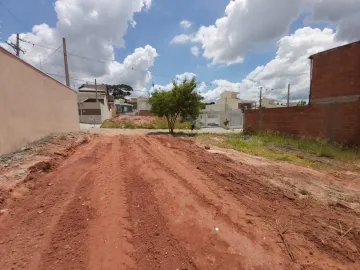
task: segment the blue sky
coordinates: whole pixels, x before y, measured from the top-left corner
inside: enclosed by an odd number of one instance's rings
[[[233,0],[238,3],[237,9],[233,9],[238,21],[230,20],[233,24],[231,30],[229,22],[229,35],[243,35],[247,38],[239,42],[239,47],[249,39],[255,36],[255,41],[248,46],[237,51],[232,48],[232,57],[243,57],[244,61],[240,63],[232,63],[227,56],[226,48],[228,44],[224,43],[224,48],[219,48],[219,62],[211,64],[216,57],[206,57],[201,54],[205,52],[213,53],[215,48],[211,48],[211,43],[206,40],[181,44],[169,44],[174,36],[182,34],[190,35],[198,32],[200,27],[214,25],[216,20],[225,16],[225,9],[229,4],[230,0],[184,0],[180,1],[152,0],[150,9],[131,13],[136,23],[135,27],[129,26],[123,37],[125,44],[125,48],[118,48],[112,44],[115,49],[115,60],[122,63],[127,56],[133,54],[136,48],[144,48],[148,45],[155,49],[158,56],[154,58],[154,63],[147,68],[152,74],[151,80],[141,80],[147,90],[153,82],[157,85],[166,85],[178,74],[189,72],[196,73],[198,82],[206,82],[208,88],[204,91],[212,90],[220,85],[208,85],[215,80],[222,80],[236,84],[236,88],[243,88],[245,78],[256,79],[258,86],[262,78],[269,77],[268,73],[271,68],[271,60],[276,59],[277,41],[283,37],[293,35],[290,46],[300,46],[297,39],[306,40],[303,44],[313,43],[312,46],[326,49],[338,45],[334,40],[337,25],[341,20],[332,21],[320,20],[307,20],[313,10],[309,9],[299,13],[300,6],[302,0],[293,0],[300,5],[289,4],[286,8],[283,0],[275,0],[274,5],[279,4],[280,15],[269,13],[265,17],[258,16],[273,6],[262,7],[261,0],[257,0],[258,6],[246,0]],[[12,15],[0,5],[1,36],[4,43],[13,33],[24,33],[31,32],[32,26],[44,23],[55,29],[58,18],[54,5],[55,1],[47,0],[0,0],[16,17]],[[251,18],[248,14],[241,12],[240,4],[247,3],[250,13],[255,10],[253,18],[265,25],[254,29],[260,33],[244,33],[253,30],[243,29]],[[324,44],[324,33],[320,32],[314,38],[315,28],[319,28],[322,32],[326,27],[333,30],[332,40]],[[260,66],[264,66],[268,71],[264,70],[262,76],[248,76]],[[192,46],[204,47],[197,57],[191,54],[190,50]],[[178,24],[183,20],[189,20],[192,24],[188,30]],[[298,52],[300,57],[306,59],[305,54],[313,50],[306,47],[304,52]],[[242,94],[247,97],[251,90],[247,84]],[[296,31],[307,26],[311,28],[307,32],[297,33]],[[294,14],[288,18],[282,15],[287,9]],[[268,85],[279,85],[274,77],[274,81],[268,81]],[[96,52],[89,55],[84,52],[85,56],[97,57]],[[102,4],[94,2],[94,10]],[[111,31],[116,31],[116,21]],[[304,25],[304,21],[310,21],[313,23]],[[303,86],[299,87],[299,91],[305,91]],[[275,33],[267,38],[267,33]],[[284,29],[274,29],[280,26]],[[126,0],[112,0],[121,2]],[[221,42],[221,36],[217,41]],[[263,27],[265,33],[261,32]],[[64,2],[68,0],[58,0]]]
[[[169,83],[169,79],[158,75],[164,75],[173,79],[177,74],[181,74],[185,72],[191,72],[196,73],[199,81],[203,81],[210,82],[216,79],[225,79],[231,81],[238,81],[242,78],[257,66],[265,63],[273,58],[276,49],[275,44],[270,44],[269,46],[247,54],[245,63],[228,67],[224,65],[208,67],[209,61],[201,57],[194,57],[190,51],[190,45],[171,45],[170,42],[175,34],[189,33],[192,29],[184,30],[178,23],[183,20],[188,20],[193,23],[192,30],[195,30],[202,25],[209,25],[224,14],[224,10],[229,1],[227,0],[200,0],[196,1],[190,0],[177,1],[159,0],[155,0],[152,5],[149,11],[135,14],[136,28],[129,27],[125,36],[126,48],[116,49],[116,59],[121,61],[128,55],[132,53],[135,48],[144,46],[148,43],[158,51],[159,56],[156,60],[155,65],[151,68],[154,83],[159,84],[165,84]],[[3,3],[20,19],[22,23],[19,22],[6,11],[0,7],[0,15],[2,22],[2,36],[3,40],[13,33],[31,31],[32,26],[37,24],[46,23],[53,27],[55,26],[57,19],[53,5],[55,1],[47,0],[2,0]],[[149,31],[149,24],[151,24],[153,31]]]

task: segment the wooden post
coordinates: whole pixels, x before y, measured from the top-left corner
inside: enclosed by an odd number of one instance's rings
[[[16,56],[19,57],[20,53],[20,49],[19,38],[19,34],[17,34],[16,45]]]
[[[287,103],[287,107],[291,106],[290,105],[290,84],[288,84],[288,88]]]
[[[63,46],[64,58],[65,74],[66,80],[66,84],[69,88],[70,86],[70,81],[68,65],[67,52],[66,44],[66,40],[67,39],[63,38]]]
[[[95,78],[95,83],[96,97],[96,102],[98,102],[98,94],[97,85],[97,81]]]
[[[260,93],[259,108],[259,131],[261,134],[262,130],[262,87],[260,87]]]

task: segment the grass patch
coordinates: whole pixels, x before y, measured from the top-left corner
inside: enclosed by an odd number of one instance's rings
[[[337,166],[342,169],[349,168],[360,171],[360,152],[358,148],[353,148],[338,144],[331,144],[325,141],[306,138],[298,138],[289,136],[285,136],[273,133],[266,133],[249,135],[239,134],[200,134],[199,139],[205,143],[216,145],[220,147],[233,149],[247,153],[257,155],[275,160],[286,161],[317,168],[322,167],[332,167]]]
[[[101,128],[112,128],[133,129],[168,129],[167,119],[159,118],[150,123],[136,124],[130,121],[120,122],[113,122],[112,120],[108,120],[104,122],[101,126]],[[188,122],[183,122],[177,121],[175,124],[175,129],[191,129],[191,124]]]

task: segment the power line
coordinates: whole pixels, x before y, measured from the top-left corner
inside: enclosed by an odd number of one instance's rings
[[[43,61],[43,64],[45,62],[50,58],[57,52],[58,52],[58,50],[64,45],[61,44],[56,50]]]
[[[14,13],[1,2],[0,1],[0,6],[2,6],[13,18],[27,30],[29,29]]]
[[[74,78],[70,77],[71,80],[84,82],[88,84],[91,80],[87,80],[76,78]],[[46,72],[44,73],[50,76],[54,76],[63,78],[67,78],[63,75],[62,75],[51,73]],[[146,93],[149,91],[145,90],[134,90],[130,92],[146,92]],[[107,85],[104,83],[99,83],[99,85],[102,84]]]
[[[22,38],[20,38],[20,41],[31,44],[31,45],[41,47],[47,49],[54,50],[58,50],[52,47],[47,46],[40,44],[34,43],[30,41],[26,40]]]

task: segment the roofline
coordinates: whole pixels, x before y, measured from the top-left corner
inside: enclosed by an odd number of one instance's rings
[[[36,71],[44,76],[48,77],[49,78],[59,84],[65,87],[69,90],[70,90],[76,94],[77,94],[77,91],[74,90],[67,86],[68,85],[63,84],[40,70],[26,62],[20,58],[14,55],[2,47],[0,45],[0,51],[4,52],[4,53],[13,58],[19,61],[29,67]]]
[[[309,59],[312,59],[317,56],[322,54],[327,53],[334,50],[340,49],[345,47],[349,47],[353,45],[354,44],[360,44],[360,40],[358,41],[357,41],[343,45],[330,49],[314,54],[310,56],[309,55]]]

